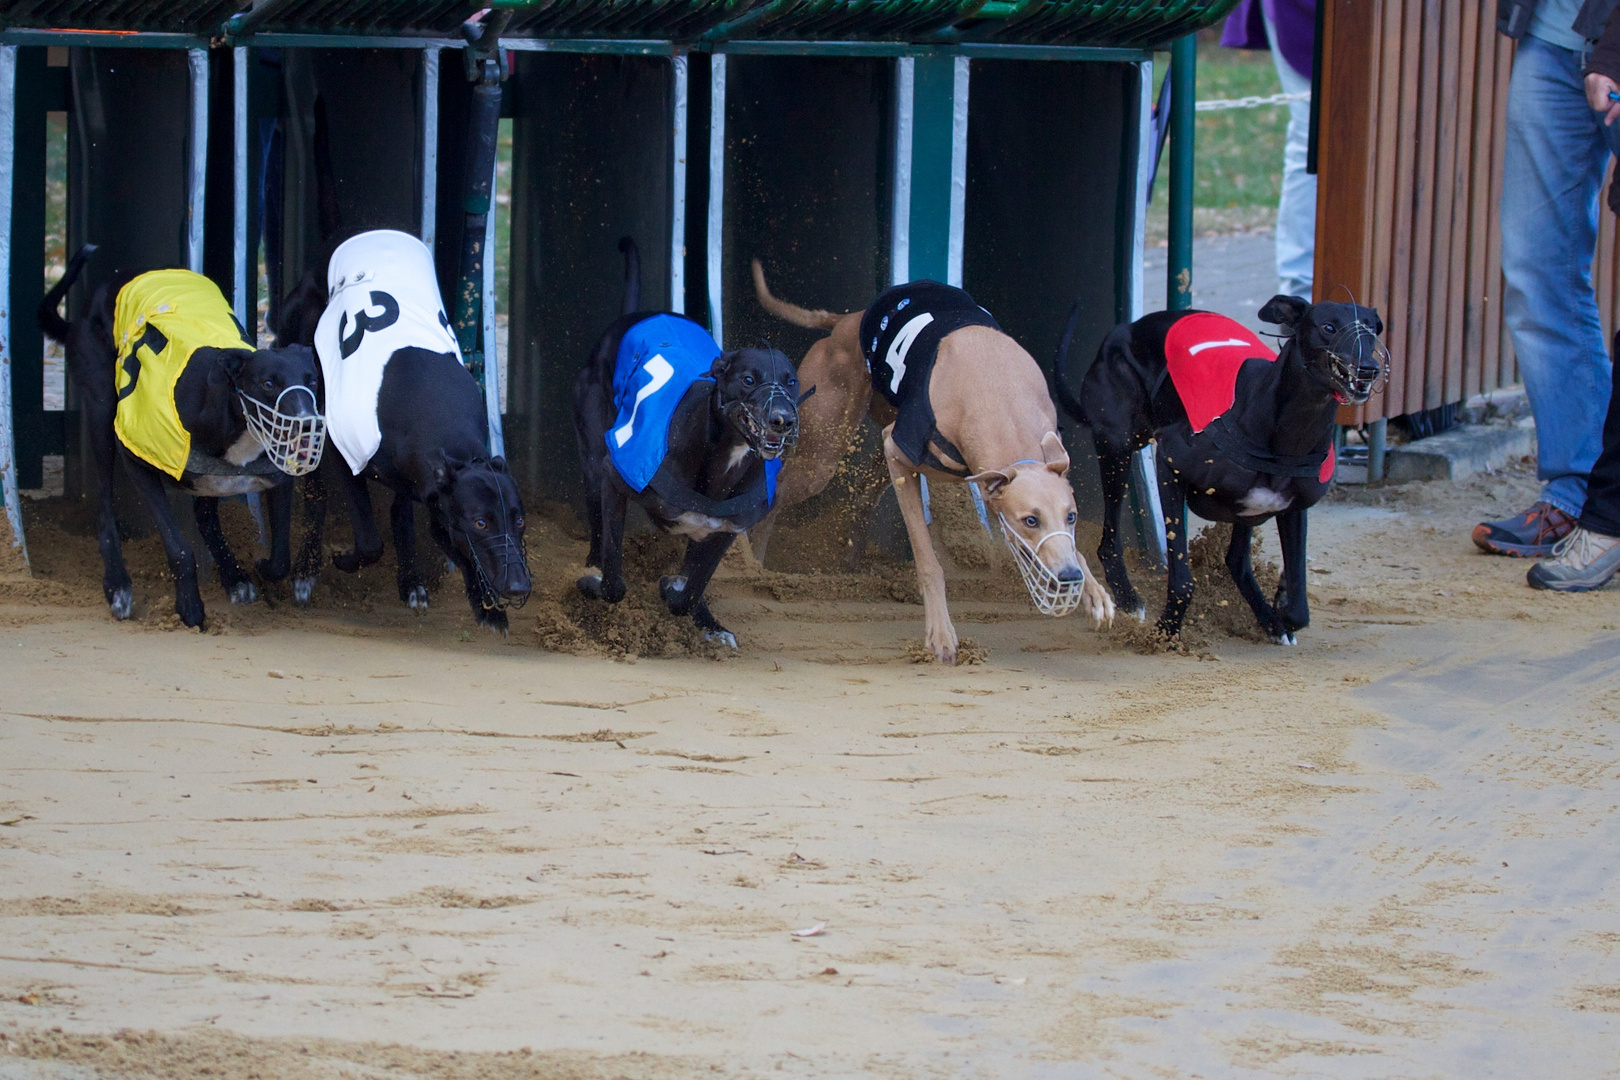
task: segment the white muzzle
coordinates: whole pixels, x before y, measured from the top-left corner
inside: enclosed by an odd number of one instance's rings
[[[286,395],[296,392],[308,394],[314,404],[314,393],[308,386],[288,386],[280,393],[274,406],[268,406],[244,393],[239,392],[248,431],[264,446],[268,458],[276,468],[291,476],[303,475],[313,471],[320,463],[326,440],[325,418],[317,413],[307,416],[291,416],[280,411],[279,407]]]
[[[1057,617],[1068,615],[1080,605],[1085,581],[1083,576],[1072,581],[1063,581],[1038,557],[1039,549],[1052,538],[1063,538],[1075,549],[1073,530],[1055,530],[1046,534],[1033,546],[1007,523],[1004,516],[998,514],[1004,540],[1013,557],[1032,602],[1041,613]]]

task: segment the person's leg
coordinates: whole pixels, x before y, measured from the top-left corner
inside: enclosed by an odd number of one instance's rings
[[[1585,500],[1587,476],[1601,448],[1601,426],[1609,398],[1611,366],[1603,338],[1591,276],[1596,237],[1599,192],[1610,152],[1604,127],[1585,101],[1580,55],[1529,37],[1520,42],[1514,63],[1508,100],[1501,221],[1505,316],[1537,426],[1538,474],[1544,482],[1541,500],[1567,516],[1578,516]]]
[[[1279,293],[1312,299],[1314,264],[1317,177],[1306,172],[1310,119],[1310,102],[1308,98],[1290,102],[1275,240],[1275,253]],[[1275,67],[1284,92],[1290,94],[1309,94],[1312,79],[1294,70],[1279,51],[1274,27],[1267,18],[1266,25]]]
[[[1603,449],[1591,471],[1585,505],[1577,528],[1557,546],[1553,558],[1536,564],[1527,572],[1527,582],[1533,588],[1567,592],[1583,592],[1602,587],[1620,571],[1620,365],[1614,365],[1609,408],[1603,431]],[[1616,337],[1616,347],[1620,351],[1620,336]]]

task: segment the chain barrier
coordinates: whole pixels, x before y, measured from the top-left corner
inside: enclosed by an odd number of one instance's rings
[[[1277,106],[1283,106],[1295,101],[1309,101],[1311,96],[1309,90],[1297,93],[1280,93],[1267,96],[1250,96],[1233,99],[1211,99],[1201,100],[1196,103],[1196,111],[1217,111]]]

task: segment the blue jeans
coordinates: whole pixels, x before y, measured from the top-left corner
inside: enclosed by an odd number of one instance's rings
[[[1601,432],[1610,394],[1611,364],[1601,326],[1591,274],[1597,239],[1600,189],[1611,152],[1620,152],[1620,122],[1608,128],[1585,101],[1582,54],[1527,36],[1520,41],[1513,66],[1508,100],[1501,218],[1505,316],[1537,428],[1538,474],[1544,485],[1541,499],[1573,516],[1579,516],[1585,500],[1588,476],[1601,449]]]

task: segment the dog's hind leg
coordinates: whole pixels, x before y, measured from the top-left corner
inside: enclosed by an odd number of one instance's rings
[[[414,611],[425,612],[428,607],[428,589],[417,567],[415,519],[415,502],[408,494],[396,492],[390,508],[390,522],[396,550],[397,564],[397,582],[401,601]]]
[[[302,515],[304,534],[299,554],[293,570],[293,595],[296,605],[308,606],[322,561],[324,527],[327,508],[327,490],[322,472],[318,469],[303,478],[302,485],[303,506]]]
[[[1130,457],[1097,440],[1096,448],[1098,456],[1104,507],[1101,538],[1097,552],[1106,580],[1119,608],[1132,613],[1140,620],[1145,619],[1145,605],[1131,583],[1122,555],[1120,536],[1121,519],[1130,475]]]
[[[367,479],[362,476],[356,476],[338,467],[339,481],[346,503],[356,546],[347,551],[333,554],[332,561],[334,566],[347,573],[354,573],[381,560],[383,545],[377,532]]]
[[[1225,558],[1225,564],[1240,593],[1253,611],[1261,627],[1273,641],[1280,641],[1284,631],[1272,606],[1266,599],[1253,571],[1251,555],[1253,527],[1234,523],[1230,543]]]
[[[1166,604],[1156,625],[1158,632],[1167,640],[1179,635],[1185,615],[1193,597],[1195,589],[1188,558],[1188,542],[1185,525],[1185,493],[1167,461],[1161,457],[1157,467],[1161,502],[1166,532],[1166,550],[1168,569]]]
[[[702,540],[689,543],[680,575],[664,576],[660,582],[660,594],[672,615],[681,616],[690,614],[698,628],[703,631],[706,639],[736,649],[736,636],[717,621],[710,611],[705,598],[706,587],[724,555],[733,542],[735,533],[715,533]]]
[[[291,570],[291,547],[292,513],[295,480],[288,478],[270,488],[265,494],[269,510],[269,526],[271,545],[271,558],[257,561],[256,567],[262,579],[268,582],[278,582],[286,578]]]
[[[1305,576],[1307,571],[1307,511],[1302,509],[1281,513],[1276,519],[1283,558],[1283,571],[1275,599],[1276,614],[1282,634],[1272,638],[1280,644],[1295,644],[1297,631],[1309,625],[1309,607]]]
[[[182,534],[167,498],[164,475],[148,464],[126,453],[123,458],[126,473],[154,519],[162,540],[171,573],[175,580],[176,612],[185,626],[201,629],[204,623],[205,611],[198,587],[196,555]]]
[[[251,604],[258,600],[258,591],[235,557],[224,535],[219,518],[219,497],[200,497],[193,498],[193,513],[199,532],[215,562],[221,585],[233,604]]]

